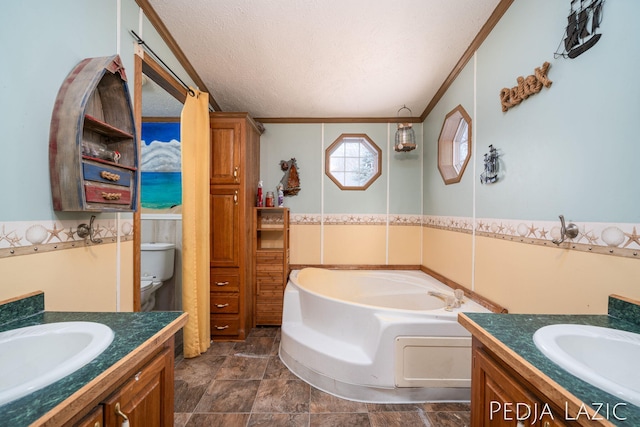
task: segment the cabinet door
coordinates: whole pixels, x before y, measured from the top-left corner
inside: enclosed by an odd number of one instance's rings
[[[210,231],[211,235],[210,244],[210,267],[238,267],[240,255],[240,220],[239,191],[237,187],[233,186],[228,188],[211,188],[210,193]]]
[[[210,184],[240,184],[241,180],[241,173],[240,169],[241,153],[242,129],[240,121],[222,120],[218,121],[211,121],[210,127],[211,131],[211,142]]]
[[[76,427],[103,427],[103,406],[98,406],[80,421],[73,426]]]
[[[537,399],[517,382],[485,353],[480,350],[475,350],[473,354],[472,389],[472,401],[471,406],[472,427],[503,427],[538,426],[539,413],[541,406]]]
[[[105,427],[121,427],[127,418],[130,427],[149,426],[173,426],[173,367],[171,349],[165,349],[137,373],[104,403]]]

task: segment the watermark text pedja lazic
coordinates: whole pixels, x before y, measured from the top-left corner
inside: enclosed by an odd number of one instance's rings
[[[553,412],[549,404],[530,403],[522,402],[512,402],[490,401],[489,412],[489,416],[490,420],[499,419],[506,421],[520,421],[524,422],[528,421],[533,424],[545,417],[562,419],[566,421],[589,420],[610,420],[623,421],[628,418],[623,414],[628,404],[624,402],[614,403],[603,403],[593,402],[589,405],[581,403],[575,415],[569,414],[569,404],[565,401],[564,408],[564,413],[562,417],[556,412]]]

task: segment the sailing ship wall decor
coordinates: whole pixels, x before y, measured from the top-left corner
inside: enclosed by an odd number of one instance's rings
[[[498,181],[499,165],[499,154],[497,149],[492,146],[494,145],[489,145],[489,153],[484,153],[484,172],[480,176],[480,180],[481,184],[492,184]]]
[[[585,52],[596,44],[603,35],[597,32],[602,21],[604,0],[571,0],[571,6],[570,13],[567,18],[567,25],[565,32],[556,52],[553,57],[575,58]]]
[[[281,160],[280,163],[281,170],[285,173],[283,177],[280,182],[279,186],[282,186],[284,196],[292,196],[297,195],[301,188],[300,185],[297,163],[295,158],[291,158],[289,161]]]

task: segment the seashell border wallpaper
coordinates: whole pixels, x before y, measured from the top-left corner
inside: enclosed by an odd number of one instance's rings
[[[584,222],[575,222],[579,230],[578,236],[573,239],[567,239],[559,245],[554,244],[552,240],[560,238],[560,221],[543,221],[503,219],[421,215],[400,215],[396,214],[384,215],[358,214],[291,214],[290,221],[292,225],[379,225],[404,226],[421,226],[471,234],[528,244],[534,244],[544,246],[640,259],[640,224]]]
[[[0,258],[44,252],[62,249],[69,249],[93,245],[88,239],[81,238],[77,234],[78,225],[84,223],[89,224],[88,220],[50,220],[46,221],[16,222],[6,222],[0,223]],[[122,220],[110,219],[95,219],[94,224],[94,239],[102,239],[102,244],[116,243],[118,239],[124,241],[133,240],[133,219]]]
[[[291,225],[362,225],[419,226],[472,234],[516,242],[640,259],[640,224],[575,222],[579,230],[578,236],[557,246],[552,241],[560,237],[560,221],[540,221],[444,216],[389,214],[316,214],[292,213],[290,217]],[[49,220],[47,221],[15,222],[0,222],[0,258],[37,253],[61,249],[68,249],[93,245],[88,239],[80,238],[77,234],[77,228],[80,223],[89,223],[82,220]],[[103,239],[103,244],[114,243],[119,239],[123,241],[133,240],[133,219],[96,219],[94,223],[95,237]]]
[[[530,244],[620,256],[640,259],[640,224],[579,222],[570,221],[575,223],[578,227],[578,235],[572,239],[567,239],[559,245],[554,244],[552,240],[560,238],[560,221],[542,221],[483,218],[451,217],[441,216],[423,216],[423,226],[460,232],[473,233],[477,235]]]

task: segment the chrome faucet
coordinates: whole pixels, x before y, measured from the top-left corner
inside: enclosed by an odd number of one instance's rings
[[[445,301],[446,305],[445,310],[450,311],[454,308],[459,308],[464,302],[464,291],[461,289],[456,289],[453,296],[451,295],[435,291],[428,291],[428,295],[433,296]]]

